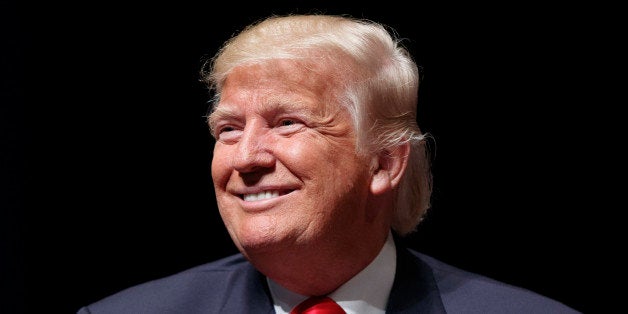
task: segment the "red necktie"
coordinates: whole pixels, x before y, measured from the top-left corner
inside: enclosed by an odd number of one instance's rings
[[[311,297],[307,299],[301,303],[291,310],[290,314],[344,314],[346,313],[335,301],[328,297]]]

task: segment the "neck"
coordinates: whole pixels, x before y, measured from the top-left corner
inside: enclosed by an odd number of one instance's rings
[[[303,295],[328,295],[369,265],[378,254],[386,241],[389,232],[387,228],[378,232],[372,232],[352,241],[345,239],[332,239],[314,244],[299,247],[291,246],[287,249],[255,253],[248,256],[256,268],[268,277],[287,289]],[[338,243],[349,243],[339,247]]]

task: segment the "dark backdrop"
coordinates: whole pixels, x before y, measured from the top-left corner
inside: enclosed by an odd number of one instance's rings
[[[593,201],[582,181],[587,171],[576,170],[589,159],[581,153],[588,134],[572,135],[587,122],[587,113],[572,109],[588,105],[573,64],[581,57],[573,52],[588,24],[571,14],[569,9],[521,4],[502,6],[381,3],[373,6],[294,2],[289,5],[271,4],[192,4],[176,2],[135,4],[108,2],[46,3],[22,3],[2,2],[3,52],[2,127],[2,221],[3,287],[11,292],[1,305],[10,312],[73,313],[80,307],[131,285],[162,277],[236,252],[217,214],[209,171],[212,141],[202,118],[207,109],[208,92],[198,80],[202,58],[210,56],[236,31],[269,13],[314,12],[351,15],[379,21],[396,29],[422,69],[423,81],[420,89],[419,122],[422,129],[435,137],[433,162],[435,181],[433,207],[417,233],[407,239],[408,245],[454,265],[539,292],[585,312],[592,308],[589,263],[583,256],[592,242],[585,217]]]

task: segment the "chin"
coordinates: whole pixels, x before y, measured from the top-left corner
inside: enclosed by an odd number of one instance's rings
[[[280,246],[283,241],[271,233],[263,232],[259,232],[262,230],[257,230],[252,232],[240,232],[235,240],[236,244],[241,251],[249,252],[264,251]]]
[[[258,232],[246,234],[240,234],[237,245],[241,252],[246,255],[273,254],[278,254],[282,252],[287,252],[296,250],[301,244],[298,243],[303,241],[302,237],[297,237],[292,234],[262,233]],[[296,240],[301,238],[301,241]]]

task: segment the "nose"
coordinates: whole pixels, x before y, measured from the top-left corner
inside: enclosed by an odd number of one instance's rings
[[[267,129],[263,127],[262,123],[256,122],[250,122],[244,129],[240,139],[237,144],[236,154],[233,158],[233,168],[241,173],[251,173],[263,169],[272,167],[275,163],[275,157],[271,149],[271,141],[270,134],[268,134]]]

